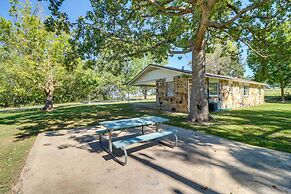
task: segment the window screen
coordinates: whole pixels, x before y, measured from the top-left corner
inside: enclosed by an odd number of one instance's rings
[[[167,96],[174,96],[174,81],[170,82],[167,82],[166,86],[167,84]]]
[[[209,85],[209,96],[218,96],[219,87],[219,83],[217,82],[210,82]]]

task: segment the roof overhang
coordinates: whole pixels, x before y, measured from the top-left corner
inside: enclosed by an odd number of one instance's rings
[[[156,84],[156,80],[162,79],[166,79],[168,81],[173,81],[174,77],[183,74],[183,72],[178,71],[174,69],[162,66],[160,66],[151,64],[146,67],[129,82],[128,81],[128,85],[137,86],[155,86]]]
[[[192,71],[180,69],[175,68],[171,67],[150,64],[146,67],[129,82],[128,81],[128,85],[137,86],[155,86],[156,84],[156,80],[162,79],[166,79],[166,81],[173,81],[174,77],[184,74],[188,75],[192,75]],[[206,77],[214,79],[227,80],[237,82],[241,82],[250,84],[261,85],[266,85],[266,84],[249,80],[241,79],[228,76],[218,75],[214,74],[206,73]]]

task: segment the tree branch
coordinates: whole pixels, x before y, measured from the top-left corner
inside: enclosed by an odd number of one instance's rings
[[[163,4],[161,4],[155,0],[147,0],[147,2],[151,5],[155,6],[159,11],[165,13],[163,14],[172,15],[182,15],[190,13],[192,13],[192,9],[191,8],[175,6],[165,6],[168,4],[173,1],[168,1]]]
[[[243,40],[239,38],[237,39],[242,42],[244,44],[252,51],[256,54],[260,56],[261,57],[266,58],[272,56],[270,55],[265,55],[253,48],[248,42]]]
[[[225,22],[215,22],[211,21],[207,23],[208,27],[219,28],[219,29],[226,28],[232,24],[232,23],[238,19],[244,14],[249,11],[253,10],[261,6],[270,1],[272,0],[262,0],[261,2],[252,4],[253,5],[250,5],[239,11],[238,11],[236,15],[227,21]]]
[[[180,51],[170,50],[169,53],[170,55],[179,54],[185,54],[191,52],[192,50],[193,49],[189,48],[188,49]]]
[[[233,5],[229,3],[228,3],[225,5],[229,8],[237,14],[238,14],[239,10],[239,8],[238,8]]]
[[[133,57],[143,53],[145,53],[155,49],[164,44],[168,42],[170,40],[164,40],[162,41],[157,43],[151,46],[140,50],[135,52],[126,54],[122,56],[120,57],[124,59],[125,59],[129,57]],[[109,58],[113,59],[117,57],[117,56],[118,55],[115,55]]]
[[[244,44],[252,51],[259,56],[265,58],[272,56],[270,55],[266,55],[260,52],[254,48],[246,41],[245,41],[238,36],[236,36],[227,32],[228,31],[223,31],[231,37],[237,40],[242,42]]]

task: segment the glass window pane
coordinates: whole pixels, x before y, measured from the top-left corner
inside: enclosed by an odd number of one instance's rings
[[[219,90],[218,85],[218,83],[216,83],[210,82],[209,85],[209,95],[212,96],[217,96],[218,94],[218,88]]]

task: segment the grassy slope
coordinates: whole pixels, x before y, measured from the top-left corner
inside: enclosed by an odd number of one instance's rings
[[[28,110],[20,112],[0,112],[0,193],[8,191],[19,175],[24,163],[25,158],[31,147],[37,134],[43,131],[85,126],[92,125],[97,125],[99,121],[149,115],[157,115],[170,118],[169,124],[201,131],[207,133],[250,144],[265,147],[282,151],[291,152],[291,104],[287,104],[271,103],[263,105],[218,113],[213,114],[217,121],[208,126],[195,126],[189,125],[186,121],[186,114],[170,113],[168,114],[155,111],[143,110],[137,110],[125,103],[112,103],[103,105],[79,105],[58,107],[55,111],[47,113],[36,110]]]

